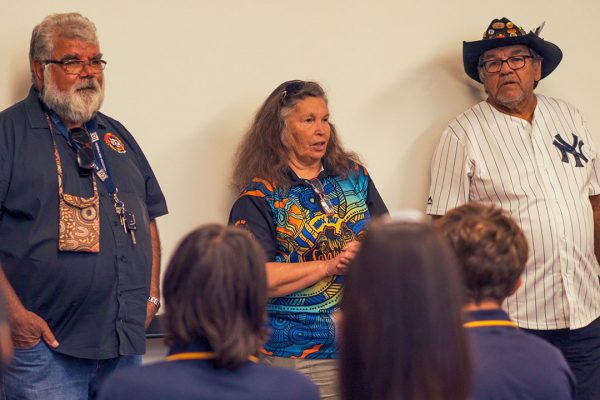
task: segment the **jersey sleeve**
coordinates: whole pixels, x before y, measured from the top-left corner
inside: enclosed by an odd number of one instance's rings
[[[273,221],[271,209],[265,199],[259,196],[245,195],[241,195],[236,201],[232,207],[229,217],[229,224],[248,229],[263,248],[266,254],[268,261],[275,261],[276,246],[275,235],[275,225]]]
[[[580,114],[582,128],[586,135],[586,139],[590,153],[589,155],[590,157],[591,168],[589,186],[589,196],[600,195],[600,160],[598,160],[598,155],[596,146],[592,139],[592,136],[583,117],[582,118]]]
[[[436,149],[431,164],[431,183],[427,203],[426,213],[432,215],[443,215],[449,210],[467,202],[469,199],[470,183],[470,162],[466,146],[453,131],[452,127],[448,127],[444,132]]]

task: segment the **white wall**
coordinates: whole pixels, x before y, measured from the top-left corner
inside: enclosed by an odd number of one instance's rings
[[[560,46],[566,56],[559,68],[537,88],[541,93],[566,99],[581,108],[600,146],[599,75],[600,2],[596,0],[505,0],[500,2],[463,0],[429,1],[274,0],[168,1],[82,1],[66,0],[38,1],[0,0],[0,110],[25,97],[29,86],[27,54],[31,30],[48,13],[78,10],[96,23],[106,61],[107,96],[102,110],[125,124],[141,144],[158,177],[169,204],[170,214],[159,221],[166,261],[180,237],[195,226],[209,222],[225,222],[234,196],[229,186],[232,154],[251,118],[262,101],[280,83],[289,79],[312,79],[321,82],[329,93],[331,114],[347,147],[359,152],[370,171],[390,210],[408,207],[424,209],[429,182],[428,167],[434,147],[447,122],[483,97],[480,87],[462,73],[462,40],[478,40],[492,18],[506,16],[529,31],[543,20],[548,21],[542,35]]]

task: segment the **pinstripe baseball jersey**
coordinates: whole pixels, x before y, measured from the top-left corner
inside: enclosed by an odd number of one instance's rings
[[[516,294],[507,299],[504,306],[518,326],[533,329],[579,328],[586,326],[600,315],[600,269],[594,253],[594,232],[593,215],[589,196],[600,194],[600,163],[589,132],[578,110],[563,101],[536,94],[538,100],[532,123],[500,112],[484,101],[476,105],[452,121],[444,132],[432,159],[431,182],[427,210],[428,214],[439,215],[468,201],[478,201],[499,206],[508,211],[519,224],[528,238],[530,254],[522,279],[523,284]]]

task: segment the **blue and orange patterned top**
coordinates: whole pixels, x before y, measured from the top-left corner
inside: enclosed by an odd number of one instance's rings
[[[294,263],[335,258],[347,242],[363,239],[369,220],[374,216],[387,213],[387,209],[365,168],[353,163],[349,176],[344,179],[323,169],[318,178],[324,187],[325,195],[333,206],[335,213],[330,217],[324,213],[318,199],[310,185],[290,170],[293,185],[286,191],[261,179],[255,179],[242,192],[232,208],[229,220],[231,224],[245,227],[251,231],[265,249],[269,261]],[[335,323],[331,314],[339,307],[343,286],[343,276],[334,275],[326,278],[300,291],[282,297],[270,298],[267,308],[270,318],[271,337],[262,350],[266,354],[279,357],[325,359],[338,357]]]

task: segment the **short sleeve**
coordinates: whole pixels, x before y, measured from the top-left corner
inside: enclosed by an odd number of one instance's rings
[[[592,135],[588,129],[584,119],[581,116],[581,123],[586,136],[587,143],[590,150],[590,157],[591,169],[590,173],[589,196],[600,195],[600,160],[598,160],[598,155],[596,146],[592,139]]]
[[[99,119],[104,123],[108,123],[116,127],[119,134],[127,144],[133,151],[145,180],[145,202],[149,217],[151,220],[167,214],[168,210],[166,200],[152,169],[141,148],[131,134],[120,122],[103,115]]]
[[[426,213],[432,215],[443,215],[449,210],[467,202],[469,198],[470,184],[470,162],[465,144],[461,141],[453,131],[451,127],[445,130],[435,151],[431,165],[431,183],[427,203]]]
[[[589,196],[600,195],[600,160],[596,157],[591,160],[592,164],[591,178],[590,182],[589,191]]]
[[[145,178],[145,187],[146,191],[145,196],[145,201],[149,217],[151,220],[164,215],[168,214],[168,210],[166,200],[158,182],[150,165],[143,152],[134,139],[130,135],[130,138],[134,146],[137,157]]]
[[[145,201],[149,217],[151,220],[164,215],[168,214],[168,210],[165,197],[153,172],[148,161],[140,148],[138,154],[138,156],[145,178],[145,187],[146,191],[145,196]]]
[[[4,120],[0,122],[0,218],[2,218],[4,207],[10,184],[10,179],[12,172],[12,156],[13,152],[9,133],[9,129],[6,125],[9,123]]]
[[[150,220],[151,219],[154,219],[160,216],[168,214],[168,210],[165,197],[164,196],[156,178],[155,177],[151,169],[149,169],[150,175],[146,175],[146,203]]]
[[[388,214],[389,212],[374,183],[370,176],[369,177],[367,192],[367,205],[369,212],[372,217],[376,217]]]
[[[3,213],[4,204],[8,190],[9,184],[10,169],[10,165],[7,159],[7,155],[0,145],[0,219]]]
[[[247,229],[250,231],[265,251],[268,261],[275,261],[276,246],[275,233],[275,225],[272,218],[272,212],[267,202],[263,197],[248,195],[242,195],[237,200],[232,207],[229,217],[229,224]]]

